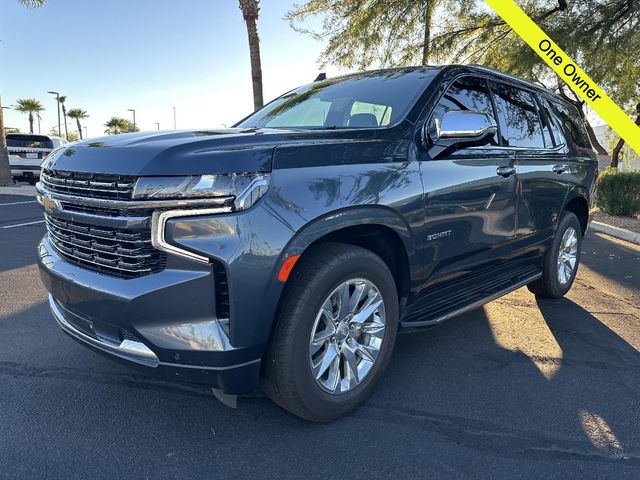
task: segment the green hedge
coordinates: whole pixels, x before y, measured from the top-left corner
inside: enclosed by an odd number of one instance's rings
[[[598,189],[598,206],[604,213],[612,215],[620,215],[632,217],[640,214],[640,171],[619,171],[615,169],[608,169],[601,173],[599,178]]]

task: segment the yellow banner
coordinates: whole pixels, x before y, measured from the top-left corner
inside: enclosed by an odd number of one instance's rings
[[[581,98],[621,137],[640,155],[640,127],[635,124],[616,103],[612,101],[600,87],[559,47],[544,32],[513,0],[485,0],[488,5],[496,11],[509,25],[576,93]]]

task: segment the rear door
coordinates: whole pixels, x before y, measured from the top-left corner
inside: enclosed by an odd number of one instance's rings
[[[502,148],[497,134],[488,144],[457,149],[438,159],[431,158],[426,149],[419,149],[425,194],[425,287],[452,280],[461,279],[471,272],[490,269],[504,261],[510,252],[516,224],[516,179],[512,151]],[[431,130],[448,110],[468,110],[486,113],[495,119],[496,113],[485,78],[465,76],[456,79],[443,94],[427,121],[427,127]]]
[[[563,176],[569,173],[570,167],[567,162],[567,145],[557,126],[552,119],[548,104],[533,92],[523,88],[494,80],[491,84],[506,143],[514,153],[517,163],[518,199],[514,251],[521,253],[530,251],[533,257],[541,253],[545,243],[553,234],[555,225],[562,210],[568,193],[568,185]]]

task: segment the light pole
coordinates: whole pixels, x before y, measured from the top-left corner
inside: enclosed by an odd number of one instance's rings
[[[133,113],[133,129],[135,132],[136,126],[136,114],[135,109],[129,109],[127,110]]]
[[[160,130],[160,126],[159,122],[154,122],[157,127],[158,132]]]
[[[39,113],[37,113],[38,127],[38,133],[41,134],[41,117]]]
[[[46,92],[53,95],[56,95],[57,104],[58,124],[58,135],[61,136],[61,127],[60,106],[60,96],[59,92],[51,91]]]
[[[176,107],[174,106],[172,107],[173,111],[173,115],[174,131],[177,127],[176,126]]]
[[[85,135],[85,139],[88,138],[87,129],[86,125],[85,127],[83,127]]]

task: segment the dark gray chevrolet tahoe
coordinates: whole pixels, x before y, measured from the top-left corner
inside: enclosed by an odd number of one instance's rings
[[[39,247],[40,270],[54,316],[64,332],[88,346],[151,372],[211,385],[219,398],[228,403],[259,385],[278,405],[312,422],[333,420],[353,409],[370,395],[390,358],[398,330],[432,326],[525,285],[537,295],[556,298],[567,293],[575,277],[594,192],[597,164],[578,111],[563,99],[535,85],[484,67],[448,66],[373,71],[316,82],[288,92],[229,129],[126,134],[80,142],[56,150],[45,160],[38,189],[48,230]]]

